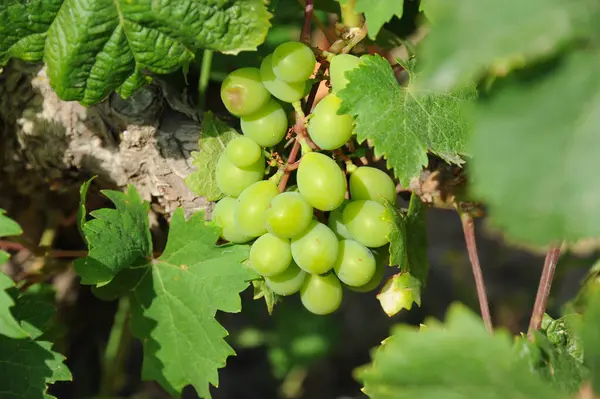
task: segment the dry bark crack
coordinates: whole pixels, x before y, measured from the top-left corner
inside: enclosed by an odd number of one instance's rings
[[[15,198],[46,197],[60,198],[62,193],[71,192],[91,176],[97,175],[100,187],[122,188],[133,183],[144,199],[152,201],[154,207],[169,215],[178,207],[183,207],[187,214],[206,207],[206,201],[189,191],[183,180],[192,170],[190,152],[196,150],[201,126],[200,117],[181,93],[160,82],[142,88],[126,101],[115,94],[101,104],[86,108],[76,102],[61,101],[51,89],[43,67],[13,61],[0,75],[0,194],[0,207],[19,208],[22,204],[15,204]]]

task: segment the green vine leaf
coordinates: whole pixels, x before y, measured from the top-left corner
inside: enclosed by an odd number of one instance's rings
[[[239,293],[247,288],[250,280],[257,278],[256,274],[241,264],[247,258],[250,248],[240,245],[216,247],[220,232],[217,226],[205,223],[203,213],[197,213],[186,222],[181,209],[177,209],[172,218],[167,246],[162,256],[149,264],[146,272],[132,293],[132,331],[144,344],[143,379],[156,380],[172,395],[178,397],[185,386],[191,383],[201,397],[210,398],[208,384],[218,385],[217,369],[225,366],[226,357],[234,354],[233,349],[223,340],[228,333],[215,319],[215,311],[238,312],[242,309]]]
[[[89,249],[88,256],[75,261],[75,270],[81,277],[81,283],[89,285],[102,285],[111,281],[120,270],[134,266],[142,260],[152,259],[152,246],[148,219],[149,203],[143,201],[133,186],[129,185],[126,193],[108,190],[101,191],[115,204],[116,209],[101,209],[93,211],[89,214],[95,218],[84,223],[82,229],[84,237]],[[81,191],[83,203],[88,188],[84,186]],[[80,223],[82,220],[81,213],[84,208],[80,207]]]
[[[5,215],[5,210],[0,208],[0,237],[13,236],[21,235],[22,231],[19,225],[14,221],[6,216]],[[0,250],[0,265],[1,265],[7,262],[9,258],[9,254],[4,251]]]
[[[199,141],[199,152],[192,152],[193,164],[197,169],[185,178],[185,183],[191,191],[200,196],[204,196],[208,201],[215,201],[221,199],[224,195],[218,187],[216,181],[216,168],[217,162],[220,156],[224,151],[227,144],[235,138],[240,136],[236,130],[219,119],[211,112],[205,112],[204,117],[202,131]]]
[[[33,286],[27,291],[20,293],[15,289],[11,290],[16,302],[12,312],[15,318],[28,335],[26,338],[18,339],[0,335],[0,391],[1,398],[36,399],[47,399],[55,398],[47,393],[48,386],[58,381],[70,381],[72,377],[70,372],[64,363],[65,357],[52,350],[52,343],[47,341],[53,326],[52,319],[55,313],[55,309],[53,304],[54,296],[45,287]]]
[[[506,331],[496,331],[494,335],[488,334],[479,317],[462,305],[455,304],[449,309],[445,323],[441,326],[436,320],[429,320],[424,323],[429,327],[420,330],[404,325],[395,328],[391,337],[385,340],[381,347],[374,351],[372,363],[362,368],[357,376],[364,384],[364,391],[371,399],[431,399],[462,399],[479,398],[494,399],[517,398],[532,398],[566,399],[570,396],[560,391],[536,375],[530,368],[527,360],[516,355],[513,349],[512,337]]]
[[[11,312],[11,308],[15,305],[13,298],[5,291],[14,287],[14,281],[9,277],[0,271],[0,334],[12,338],[25,338],[27,334],[16,320]],[[20,226],[14,221],[6,216],[4,210],[0,208],[0,238],[6,236],[14,236],[22,234]],[[9,254],[0,249],[0,267],[9,260]]]
[[[600,395],[600,334],[598,333],[600,330],[600,292],[597,291],[591,298],[588,309],[584,315],[583,332],[582,331],[585,364],[589,367],[590,371],[592,388],[597,395]]]
[[[123,94],[129,94],[144,81],[141,71],[163,74],[173,72],[194,58],[195,51],[204,48],[232,54],[247,50],[253,50],[264,41],[270,25],[270,15],[263,0],[212,1],[206,0],[167,2],[158,2],[151,0],[131,1],[83,0],[36,0],[24,2],[4,2],[0,7],[0,66],[5,65],[11,57],[22,58],[28,61],[45,61],[51,85],[63,100],[76,100],[87,105],[99,102],[118,87]]]
[[[84,231],[97,230],[98,236],[85,235],[90,245],[90,257],[111,266],[103,269],[88,269],[88,275],[94,277],[103,274],[115,274],[109,282],[93,287],[93,292],[102,299],[111,300],[128,294],[131,302],[131,326],[133,335],[143,342],[144,350],[142,377],[146,380],[156,380],[174,397],[179,397],[183,388],[191,383],[201,397],[210,398],[209,384],[218,385],[217,369],[223,367],[228,356],[235,354],[224,338],[228,333],[215,319],[216,311],[237,312],[241,310],[240,292],[246,289],[259,276],[244,265],[249,253],[248,245],[216,245],[220,235],[220,227],[205,221],[202,211],[193,215],[186,221],[182,209],[177,209],[172,216],[166,249],[158,259],[152,258],[152,249],[147,218],[148,208],[131,185],[126,193],[104,192],[116,204],[116,209],[100,209],[90,213],[97,218],[84,224]],[[120,232],[127,232],[127,238],[121,237],[122,255],[114,246],[115,237]],[[107,227],[97,228],[89,224],[100,219],[110,222]],[[87,186],[80,190],[85,197]]]
[[[595,200],[600,194],[596,171],[600,169],[600,138],[597,127],[600,122],[600,86],[594,66],[600,61],[599,53],[573,54],[554,68],[552,75],[542,75],[535,79],[528,77],[507,82],[492,98],[476,107],[477,122],[471,145],[473,193],[488,205],[492,224],[503,231],[512,239],[541,245],[564,240],[575,241],[583,238],[600,236],[600,213]]]
[[[392,316],[404,309],[411,310],[413,302],[421,306],[421,295],[426,283],[429,269],[429,264],[427,258],[427,236],[424,206],[418,197],[412,194],[406,216],[401,213],[393,203],[386,203],[387,213],[392,221],[392,229],[389,237],[390,241],[389,251],[390,255],[390,265],[397,265],[402,271],[387,280],[377,297],[383,309],[388,316]]]
[[[385,23],[390,21],[393,16],[402,17],[403,13],[404,0],[396,0],[392,1],[386,0],[355,0],[355,11],[359,13],[364,13],[365,19],[367,25],[368,35],[371,40],[374,40]],[[345,4],[349,1],[347,0],[340,0],[340,3]]]
[[[421,56],[424,63],[422,85],[437,90],[447,90],[477,79],[486,71],[499,76],[503,76],[512,69],[521,67],[530,60],[551,55],[570,41],[580,38],[596,30],[594,15],[599,11],[598,4],[587,0],[578,0],[567,2],[560,0],[531,0],[524,2],[517,0],[509,0],[491,3],[477,0],[466,0],[458,2],[451,2],[444,0],[426,0],[426,14],[435,16],[431,31],[421,45]]]
[[[464,104],[475,98],[476,93],[474,87],[470,86],[450,93],[419,92],[411,82],[406,89],[399,85],[389,63],[381,56],[363,56],[361,66],[348,72],[349,84],[337,94],[343,101],[339,112],[352,114],[355,119],[355,133],[359,141],[372,140],[376,154],[386,157],[388,167],[393,170],[403,186],[408,187],[411,178],[418,176],[423,167],[427,165],[427,151],[434,153],[451,163],[460,164],[464,162],[461,155],[465,154],[465,147],[470,124],[470,119],[464,109]],[[414,65],[410,62],[405,65],[415,80]]]
[[[7,291],[8,290],[14,287],[14,282],[10,277],[1,272],[0,273],[0,336],[5,336],[11,338],[23,338],[29,336],[14,317],[11,310],[15,304],[14,300]]]

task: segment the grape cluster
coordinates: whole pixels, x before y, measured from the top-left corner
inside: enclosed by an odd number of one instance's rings
[[[221,191],[228,196],[217,202],[212,218],[222,229],[222,238],[233,243],[245,243],[253,240],[249,257],[250,266],[264,278],[269,288],[278,295],[287,296],[299,292],[303,305],[311,312],[322,315],[334,312],[341,305],[343,286],[359,292],[374,290],[381,281],[384,272],[391,221],[386,216],[385,202],[396,200],[395,184],[388,174],[378,169],[365,166],[348,168],[349,179],[334,159],[320,152],[306,152],[300,160],[296,174],[296,186],[281,193],[274,179],[264,180],[265,158],[263,147],[273,147],[283,140],[288,128],[287,115],[278,101],[293,103],[306,96],[310,88],[309,79],[315,70],[316,60],[311,49],[300,42],[288,42],[277,47],[274,52],[263,60],[260,68],[240,68],[229,74],[222,84],[221,97],[227,109],[241,119],[242,136],[229,142],[216,167],[216,181]],[[344,72],[359,65],[360,58],[350,55],[336,55],[330,62],[330,79],[332,90],[315,107],[307,125],[308,135],[321,150],[334,150],[346,145],[353,133],[353,118],[349,115],[337,115],[341,100],[334,94],[348,84]],[[316,209],[322,217],[316,218]]]

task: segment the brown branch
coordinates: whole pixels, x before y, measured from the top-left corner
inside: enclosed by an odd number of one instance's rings
[[[535,301],[529,325],[528,334],[528,338],[533,342],[533,333],[540,328],[546,308],[556,267],[560,256],[560,244],[553,244],[547,251]]]
[[[483,276],[479,260],[475,235],[475,229],[473,217],[467,212],[459,211],[470,261],[475,282],[477,294],[479,302],[481,314],[486,328],[490,333],[493,332],[493,326]]]
[[[312,18],[315,23],[320,30],[321,30],[329,44],[334,43],[337,39],[337,37],[333,34],[327,28],[319,18],[313,12],[312,14]],[[306,6],[306,1],[304,0],[298,0],[298,2],[304,9]]]
[[[311,32],[311,22],[313,14],[314,7],[313,0],[306,0],[304,8],[304,22],[300,36],[300,41],[310,46]]]

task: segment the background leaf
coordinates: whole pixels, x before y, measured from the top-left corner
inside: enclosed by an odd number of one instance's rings
[[[596,394],[600,396],[600,292],[596,292],[589,302],[589,307],[584,315],[583,336],[585,363],[590,368],[592,387]]]
[[[217,186],[215,174],[217,161],[228,143],[235,138],[240,136],[238,132],[233,128],[217,118],[212,112],[205,112],[204,117],[202,131],[199,141],[199,152],[192,152],[193,160],[193,164],[197,169],[185,178],[185,183],[192,191],[198,195],[206,197],[207,200],[214,201],[221,199],[224,195]]]
[[[0,335],[0,397],[8,399],[42,399],[55,398],[46,392],[49,384],[59,381],[68,381],[72,379],[70,372],[64,363],[65,357],[52,350],[52,343],[38,338],[47,337],[48,332],[54,327],[51,321],[55,311],[53,304],[54,297],[50,290],[40,286],[31,286],[28,291],[20,293],[16,290],[13,291],[16,303],[13,309],[13,314],[25,331],[30,335],[26,338],[18,339]]]
[[[424,64],[422,86],[438,90],[447,90],[478,78],[486,71],[502,76],[515,67],[522,67],[528,60],[550,55],[569,42],[582,37],[595,30],[593,20],[599,9],[598,3],[587,0],[576,0],[567,2],[560,0],[529,0],[525,2],[518,0],[495,1],[465,0],[453,2],[445,0],[426,0],[426,15],[435,15],[435,21],[430,33],[421,46],[420,56]]]
[[[595,66],[600,60],[600,55],[595,53],[581,53],[572,55],[563,62],[553,65],[552,73],[525,79],[508,81],[489,101],[480,103],[476,109],[477,122],[471,145],[473,159],[470,168],[472,174],[473,192],[489,206],[492,223],[514,239],[537,244],[543,244],[564,240],[573,241],[583,238],[600,236],[600,209],[597,204],[600,193],[596,171],[600,170],[600,135],[597,130],[600,123],[600,83]]]
[[[367,22],[368,34],[370,39],[374,40],[385,23],[390,21],[393,16],[402,17],[404,5],[404,0],[395,0],[391,1],[387,0],[356,0],[355,7],[356,12],[360,12],[364,13],[366,24]]]
[[[434,321],[426,321],[428,328],[417,331],[414,327],[402,326],[395,329],[392,335],[374,353],[372,363],[364,368],[359,375],[365,386],[364,390],[371,399],[394,399],[398,398],[425,399],[465,399],[478,398],[482,399],[529,398],[565,398],[569,397],[542,380],[531,371],[526,360],[515,355],[512,349],[512,339],[508,333],[497,330],[493,336],[486,331],[479,317],[463,306],[455,304],[449,309],[445,323],[441,325]]]
[[[405,89],[398,84],[389,62],[380,56],[362,56],[362,66],[348,72],[349,84],[337,94],[343,101],[339,112],[352,114],[355,119],[355,132],[359,141],[372,140],[376,154],[386,157],[388,167],[393,170],[403,186],[407,187],[411,178],[417,176],[428,161],[427,156],[428,150],[438,155],[449,162],[459,164],[463,162],[461,156],[464,152],[469,125],[469,120],[463,109],[463,104],[474,98],[476,93],[473,87],[465,88],[452,93],[418,92],[411,84]],[[412,72],[413,64],[407,63],[406,67]]]

